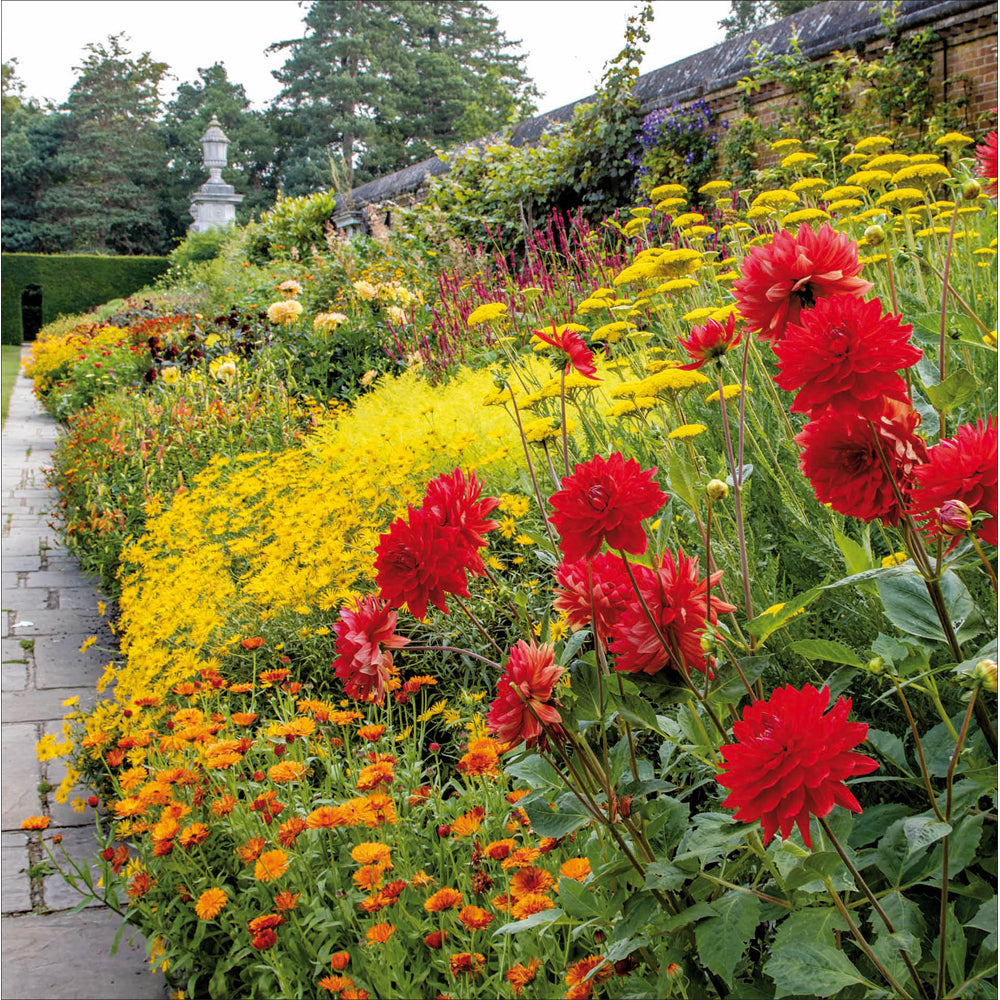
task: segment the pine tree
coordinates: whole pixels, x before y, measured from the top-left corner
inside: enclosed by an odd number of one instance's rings
[[[287,62],[275,75],[284,86],[275,103],[284,156],[279,168],[286,192],[296,193],[330,186],[330,156],[339,156],[353,173],[354,184],[423,159],[433,152],[504,124],[514,114],[529,114],[534,93],[521,67],[521,57],[507,52],[513,46],[498,29],[496,20],[481,2],[460,3],[443,0],[314,0],[305,17],[305,37],[276,43],[270,51],[289,51]]]
[[[147,52],[135,58],[125,47],[125,34],[111,35],[106,44],[88,43],[78,77],[63,108],[65,133],[54,161],[61,180],[41,193],[38,204],[40,236],[46,245],[63,244],[61,248],[84,252],[131,254],[158,253],[169,249],[164,207],[160,196],[166,173],[166,149],[158,119],[161,109],[160,86],[168,65],[153,60]]]

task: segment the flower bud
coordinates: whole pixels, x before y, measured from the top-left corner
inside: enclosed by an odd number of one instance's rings
[[[275,756],[281,756],[285,753],[287,745],[283,743],[277,745],[273,748],[273,752]]]
[[[962,500],[948,500],[937,511],[939,525],[944,534],[952,536],[961,535],[970,530],[972,526],[972,511]]]
[[[253,779],[255,782],[259,782],[263,781],[265,776],[263,771],[255,771],[253,774]]]
[[[96,808],[99,804],[99,798],[96,796],[89,796],[87,800],[87,804],[92,808]]]
[[[441,744],[435,742],[431,742],[428,746],[429,751],[433,753],[439,752],[441,749]]]
[[[102,850],[101,855],[102,859],[107,862],[111,861],[115,853],[113,848],[108,847]]]
[[[710,500],[714,502],[720,501],[727,498],[729,490],[727,483],[718,479],[712,479],[706,486],[706,492]]]
[[[867,663],[867,669],[873,674],[878,675],[882,673],[884,668],[884,660],[879,656],[875,656]]]
[[[711,632],[707,632],[700,638],[700,646],[703,653],[710,656],[715,654],[717,650],[717,644],[715,635]]]
[[[984,659],[978,662],[975,666],[973,673],[974,677],[981,683],[984,689],[993,693],[997,693],[998,687],[998,665],[996,661]]]
[[[866,245],[871,246],[877,246],[883,242],[885,238],[885,233],[882,227],[876,224],[866,228],[864,232],[864,237]]]
[[[437,833],[439,837],[444,838],[450,836],[451,829],[449,824],[441,824],[437,826]]]
[[[980,185],[977,181],[970,179],[963,185],[961,196],[963,200],[974,201],[980,197],[982,189]]]

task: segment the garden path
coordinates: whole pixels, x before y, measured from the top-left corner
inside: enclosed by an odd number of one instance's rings
[[[0,540],[2,648],[2,828],[0,832],[2,965],[2,1000],[53,1000],[100,997],[109,1000],[163,1000],[167,993],[163,977],[150,972],[141,935],[123,932],[117,954],[110,954],[121,919],[95,903],[73,913],[81,897],[57,873],[44,876],[37,866],[45,857],[40,843],[20,830],[20,822],[29,815],[49,815],[52,823],[42,836],[62,835],[62,847],[81,865],[96,855],[91,809],[82,814],[55,802],[49,786],[59,785],[64,768],[57,762],[39,763],[34,743],[45,733],[60,735],[65,700],[77,696],[85,709],[96,700],[95,684],[106,664],[114,639],[97,610],[100,595],[92,578],[83,574],[74,558],[60,546],[48,521],[55,491],[46,488],[44,472],[57,439],[57,422],[41,412],[33,396],[30,381],[21,374],[14,385],[8,418],[2,433],[2,526]],[[97,645],[80,654],[79,648],[90,634],[98,637]]]

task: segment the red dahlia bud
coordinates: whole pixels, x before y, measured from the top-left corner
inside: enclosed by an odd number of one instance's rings
[[[287,744],[291,744],[295,742],[295,737],[293,734],[289,734],[285,736],[285,740]]]
[[[286,744],[279,744],[273,748],[274,755],[279,756],[283,755],[286,752],[287,746]]]
[[[972,512],[968,505],[960,500],[947,500],[938,510],[938,520],[943,533],[954,536],[961,535],[970,530],[972,526]]]
[[[122,714],[126,718],[131,718],[133,714],[132,710],[130,709],[124,709]]]

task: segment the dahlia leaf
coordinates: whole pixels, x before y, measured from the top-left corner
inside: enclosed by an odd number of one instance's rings
[[[963,367],[953,372],[941,384],[924,386],[926,393],[936,410],[940,412],[948,412],[961,405],[972,397],[978,390],[978,384],[974,377]]]
[[[868,526],[864,526],[864,545],[860,544],[834,528],[834,536],[837,544],[844,556],[846,569],[849,575],[860,573],[873,568],[874,562],[869,539]]]
[[[808,660],[816,660],[846,665],[859,668],[863,668],[865,664],[857,653],[841,643],[832,640],[812,639],[792,642],[790,648]]]
[[[847,957],[833,946],[804,941],[791,941],[780,947],[776,944],[771,958],[764,967],[766,973],[776,982],[775,998],[795,995],[829,997],[854,984],[874,989],[875,984],[867,980]]]
[[[559,881],[558,892],[559,900],[563,908],[568,915],[579,919],[588,920],[598,916],[603,912],[596,902],[593,890],[573,879],[563,877]]]
[[[760,918],[760,899],[747,893],[732,891],[711,904],[717,915],[698,924],[695,930],[695,937],[699,955],[703,964],[732,985],[734,968],[746,951]]]
[[[914,571],[901,576],[878,580],[878,588],[886,616],[904,635],[911,635],[943,642],[947,639],[923,580]],[[974,604],[966,587],[954,573],[947,571],[941,578],[941,587],[952,624],[961,641],[965,631],[964,627],[974,613]]]
[[[494,936],[515,934],[535,928],[544,929],[566,915],[560,907],[534,913],[522,920],[511,922],[501,926],[494,932]]]
[[[981,948],[986,951],[997,950],[998,942],[998,901],[995,895],[992,900],[986,901],[972,918],[967,922],[966,926],[982,930],[987,932],[987,936],[981,944]]]
[[[896,981],[905,986],[909,977],[907,968],[900,952],[907,955],[915,962],[920,959],[920,943],[911,932],[897,929],[895,933],[887,933],[881,923],[877,920],[876,937],[872,944],[872,950]]]
[[[689,508],[696,509],[698,488],[697,474],[691,463],[686,451],[680,448],[673,448],[671,452],[668,469],[669,477],[669,487],[675,496],[682,500]]]
[[[967,952],[967,943],[961,922],[957,919],[953,903],[949,903],[948,908],[944,945],[948,977],[953,985],[962,983],[965,977],[965,968]],[[932,946],[932,953],[936,963],[941,945],[941,939],[940,934],[935,940]]]
[[[950,824],[938,821],[932,817],[922,816],[912,816],[903,820],[903,831],[909,845],[906,856],[907,860],[914,855],[925,850],[931,844],[953,832]]]
[[[524,807],[534,830],[542,837],[561,838],[589,822],[592,818],[573,793],[566,793],[558,798],[554,812],[545,801],[533,801]]]
[[[535,753],[520,760],[505,765],[505,770],[509,775],[524,780],[534,790],[562,789],[564,786],[558,772],[546,761]]]

